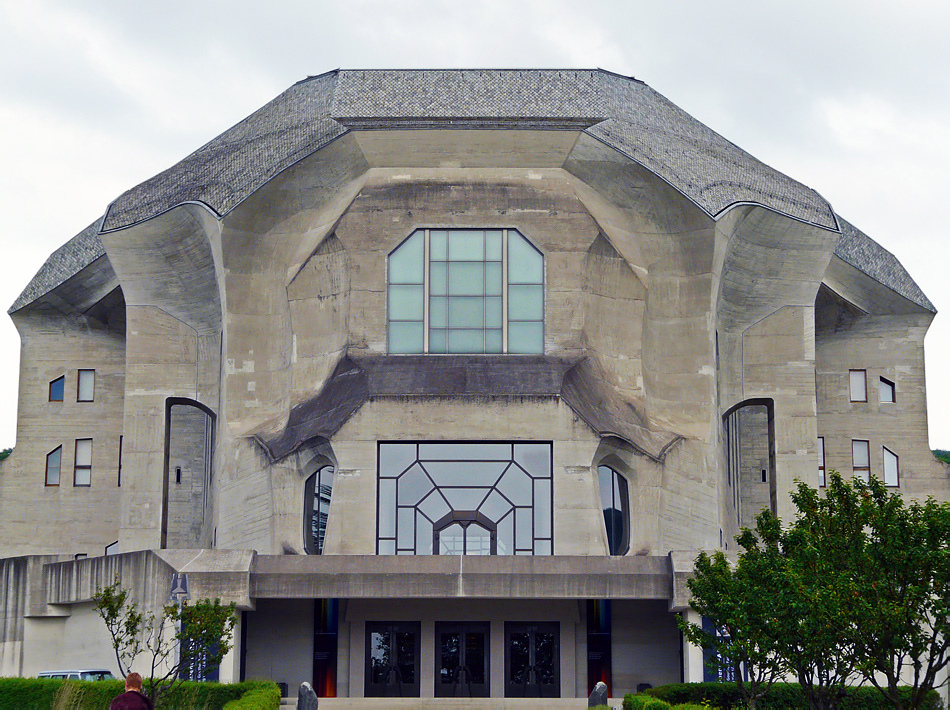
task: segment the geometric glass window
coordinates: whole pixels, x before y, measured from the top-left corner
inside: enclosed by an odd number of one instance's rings
[[[819,460],[818,475],[818,485],[823,488],[826,484],[825,452],[824,450],[824,437],[818,437],[818,456]]]
[[[853,476],[865,482],[869,480],[870,471],[869,448],[869,442],[866,440],[852,440]]]
[[[879,387],[879,401],[882,403],[894,403],[896,400],[896,390],[895,383],[881,376]]]
[[[866,370],[849,370],[850,386],[850,401],[855,402],[867,402]]]
[[[378,444],[377,555],[483,554],[516,555],[553,555],[553,505],[552,446],[550,442],[491,442],[387,442]]]
[[[92,452],[92,439],[80,439],[75,441],[74,486],[87,486],[91,485]]]
[[[885,447],[883,447],[884,479],[885,486],[895,487],[899,485],[899,460],[897,455]]]
[[[305,509],[305,546],[308,554],[322,554],[323,551],[334,476],[334,467],[330,465],[324,465],[308,478],[305,485],[305,499],[307,503]]]
[[[62,402],[64,398],[64,389],[65,377],[61,376],[49,383],[49,394],[48,401],[53,402]]]
[[[78,387],[77,400],[81,402],[91,402],[94,398],[95,370],[89,369],[80,369],[78,372]]]
[[[598,469],[600,495],[607,535],[609,555],[624,555],[629,547],[628,517],[629,513],[628,498],[628,489],[626,479],[610,467],[601,465]]]
[[[544,260],[542,254],[515,229],[418,229],[399,245],[388,257],[388,351],[392,353],[473,354],[491,353],[540,354],[544,348]]]
[[[58,486],[60,483],[61,461],[62,453],[62,446],[58,446],[46,456],[46,463],[45,486]]]

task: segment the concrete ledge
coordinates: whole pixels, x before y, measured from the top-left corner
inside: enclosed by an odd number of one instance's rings
[[[260,598],[447,598],[671,599],[673,591],[671,562],[668,556],[605,557],[523,556],[464,557],[460,556],[359,556],[256,556],[252,567],[250,597]]]

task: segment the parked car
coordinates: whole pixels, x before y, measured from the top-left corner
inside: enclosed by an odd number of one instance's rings
[[[111,680],[116,678],[110,671],[103,669],[71,669],[69,670],[56,670],[39,672],[37,677],[42,678],[97,681],[102,680]]]

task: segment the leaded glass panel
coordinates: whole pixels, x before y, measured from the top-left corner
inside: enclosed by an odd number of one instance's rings
[[[495,554],[552,554],[553,484],[550,443],[450,442],[379,443],[379,471],[377,517],[378,554],[433,554],[433,534],[441,544],[452,537],[452,525],[459,525],[463,554],[485,554],[486,545],[495,548]]]

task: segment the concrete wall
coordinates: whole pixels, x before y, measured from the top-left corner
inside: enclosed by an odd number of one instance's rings
[[[297,689],[303,681],[313,684],[314,601],[309,599],[299,600],[284,600],[262,599],[257,602],[254,610],[246,612],[245,661],[244,675],[247,680],[264,679],[287,684],[294,698]]]
[[[666,684],[681,682],[682,669],[680,632],[676,624],[676,614],[669,611],[667,603],[662,601],[626,601],[616,600],[611,603],[612,623],[611,653],[612,657],[612,696],[622,698],[625,693],[635,693],[639,684],[648,683],[654,687]]]

